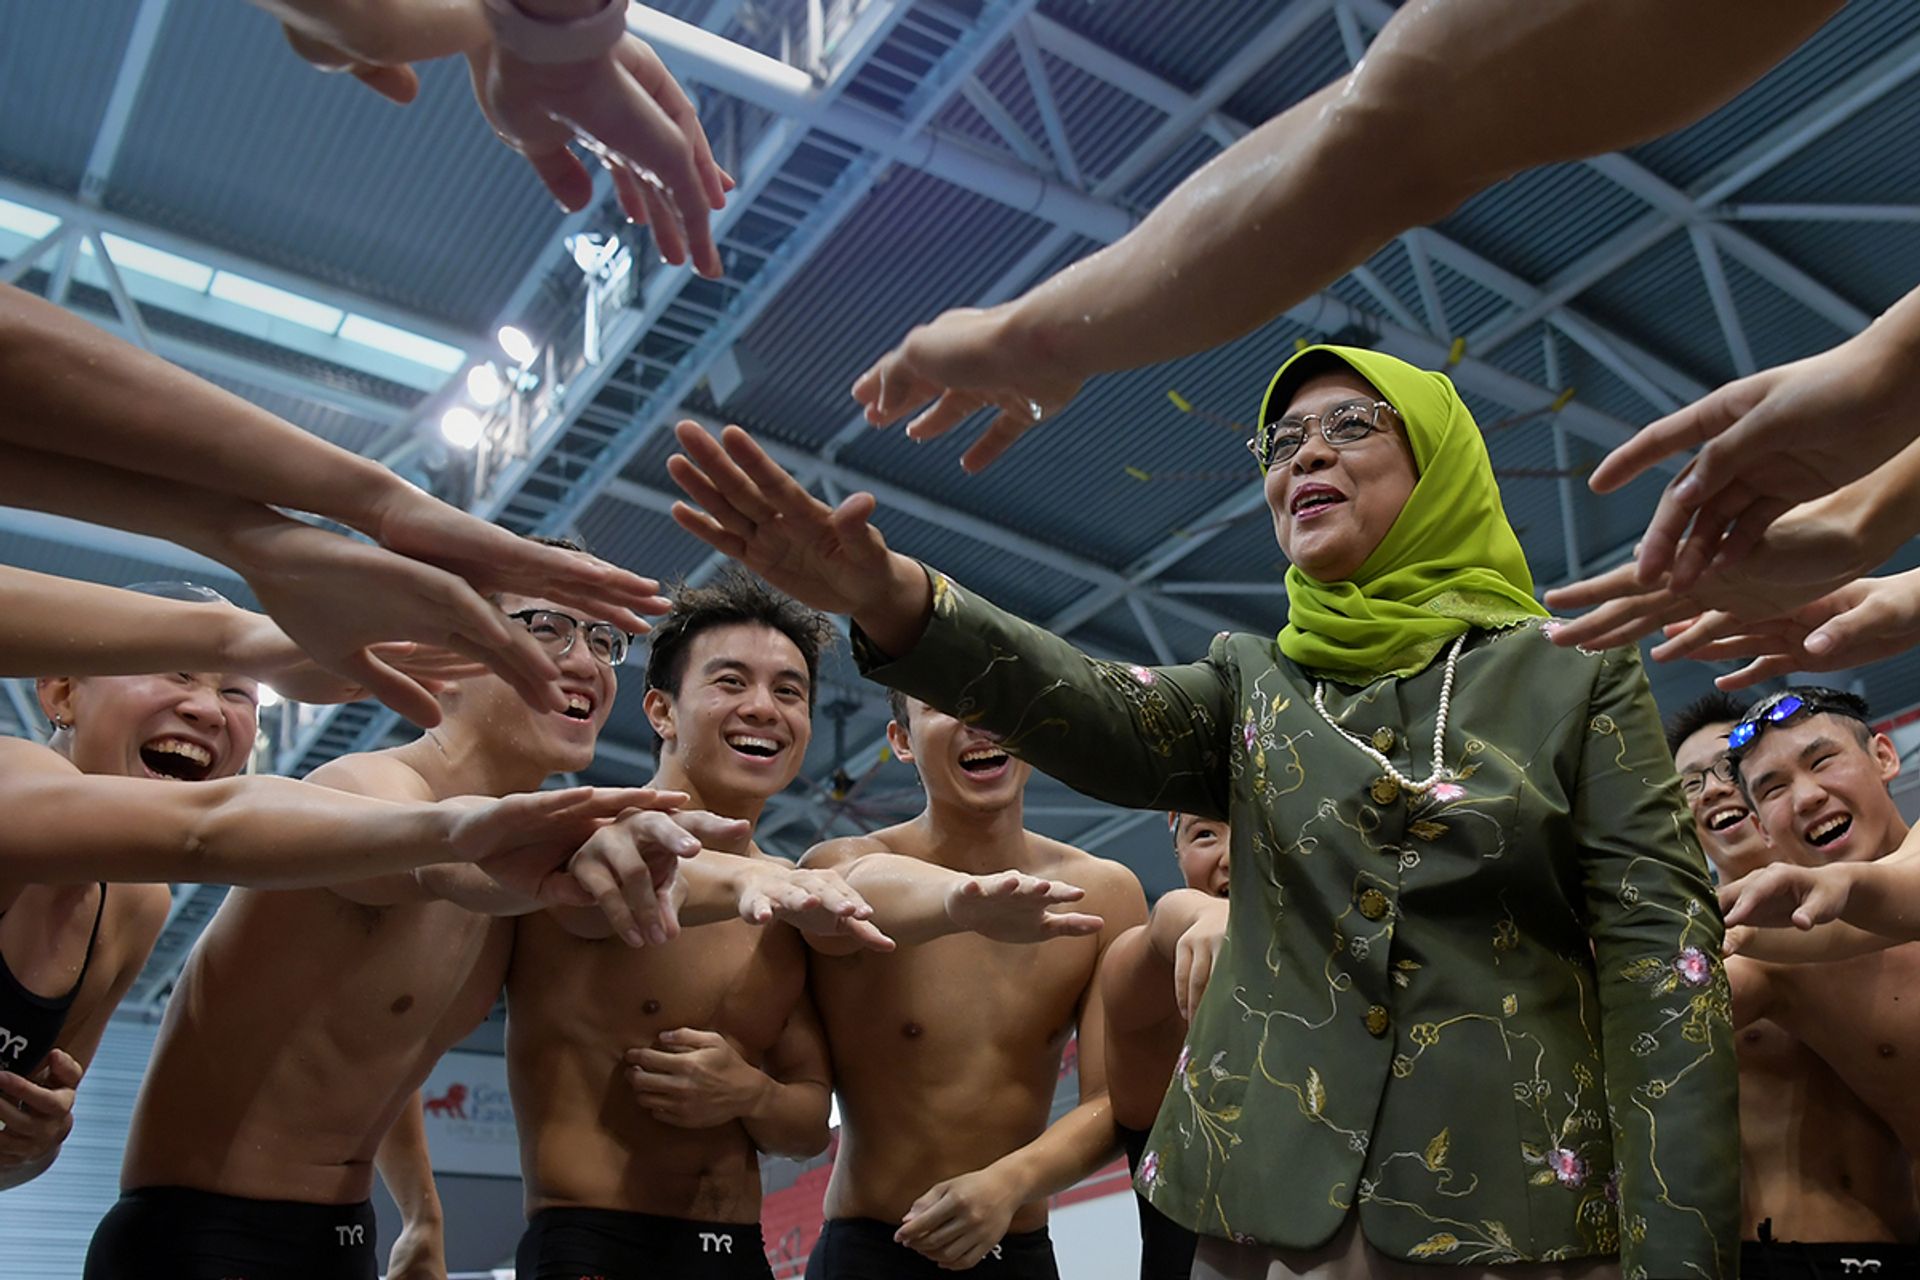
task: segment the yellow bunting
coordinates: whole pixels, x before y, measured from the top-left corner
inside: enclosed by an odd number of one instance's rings
[[[1306,338],[1296,338],[1294,342],[1294,349],[1296,353],[1305,350],[1311,343]]]
[[[1167,392],[1167,397],[1178,410],[1184,413],[1192,413],[1194,409],[1193,405],[1176,390],[1170,388]]]
[[[1576,388],[1569,386],[1560,393],[1551,404],[1550,411],[1557,413],[1566,407],[1574,397]]]
[[[1129,465],[1124,468],[1125,473],[1132,478],[1141,482],[1149,482],[1152,477],[1150,473],[1140,468]]]
[[[1465,336],[1454,338],[1450,348],[1447,363],[1450,367],[1459,363],[1466,353],[1467,341]]]

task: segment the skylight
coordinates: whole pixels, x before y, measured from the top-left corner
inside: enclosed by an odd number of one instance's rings
[[[101,237],[116,267],[124,271],[136,272],[199,292],[206,292],[215,274],[212,268],[189,259],[107,233]]]
[[[213,297],[231,302],[329,334],[335,333],[346,314],[339,309],[222,269],[215,273],[209,292]]]
[[[32,240],[39,240],[60,224],[59,218],[36,209],[0,198],[0,228],[25,236]]]
[[[350,341],[391,353],[445,373],[452,373],[466,363],[467,354],[463,349],[358,315],[348,314],[340,325],[337,336]]]

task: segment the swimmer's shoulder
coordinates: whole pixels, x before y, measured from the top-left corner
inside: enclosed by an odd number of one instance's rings
[[[813,870],[841,868],[861,857],[872,854],[897,853],[907,856],[917,856],[902,845],[906,823],[861,836],[835,838],[816,844],[801,857],[799,864],[802,868]]]
[[[1130,921],[1136,924],[1145,918],[1144,892],[1135,873],[1123,863],[1096,855],[1037,833],[1029,832],[1029,843],[1036,855],[1030,874],[1064,880],[1085,890],[1089,901],[1099,901],[1111,911],[1118,911],[1130,917],[1137,906],[1139,919]]]
[[[425,779],[399,755],[397,749],[344,755],[315,769],[305,779],[312,784],[380,799],[433,802],[438,799]]]

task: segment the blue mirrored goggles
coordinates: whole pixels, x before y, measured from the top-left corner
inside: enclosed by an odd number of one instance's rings
[[[1833,713],[1864,722],[1854,701],[1834,692],[1818,689],[1803,689],[1779,693],[1758,703],[1728,732],[1728,752],[1735,757],[1744,752],[1765,729],[1789,723],[1809,714]]]

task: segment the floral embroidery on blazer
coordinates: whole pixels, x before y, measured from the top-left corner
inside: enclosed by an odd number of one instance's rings
[[[1740,1233],[1735,1070],[1720,917],[1636,649],[1583,653],[1554,647],[1533,626],[1473,634],[1461,655],[1442,753],[1450,775],[1422,794],[1399,785],[1313,708],[1314,678],[1280,655],[1271,638],[1222,634],[1201,663],[1155,669],[1097,661],[935,574],[935,614],[914,653],[894,662],[855,644],[872,677],[1005,735],[1010,749],[1080,791],[1121,805],[1193,811],[1232,821],[1230,929],[1142,1162],[1138,1189],[1171,1218],[1206,1234],[1288,1250],[1318,1247],[1355,1211],[1372,1246],[1400,1259],[1483,1265],[1621,1253],[1626,1276],[1732,1278]],[[1409,678],[1324,688],[1327,715],[1415,780],[1429,775],[1442,663]]]

